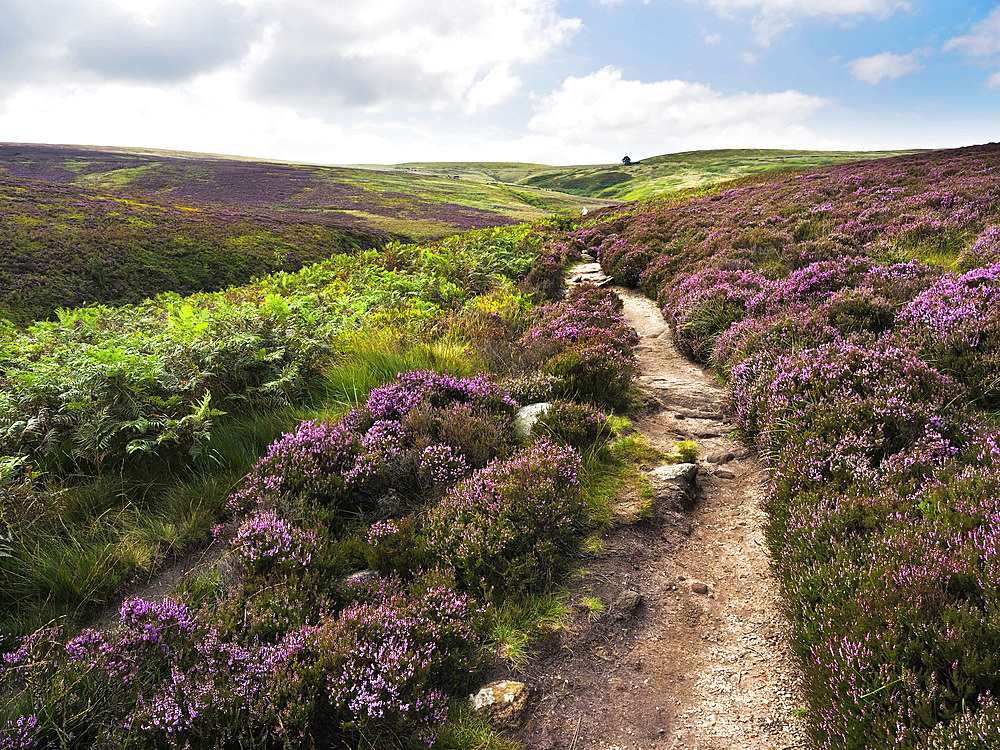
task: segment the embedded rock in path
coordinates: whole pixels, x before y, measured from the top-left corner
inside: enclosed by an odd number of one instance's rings
[[[733,461],[736,457],[734,452],[723,450],[721,451],[715,451],[709,454],[705,459],[707,463],[722,465]]]
[[[670,510],[685,509],[692,507],[695,499],[695,481],[698,471],[697,465],[690,463],[668,464],[648,472],[647,477],[650,483],[656,503]]]
[[[527,707],[531,692],[523,682],[501,680],[489,684],[469,696],[469,702],[473,712],[500,728],[514,728],[518,726],[522,715]]]
[[[515,414],[513,420],[513,430],[516,436],[521,439],[528,439],[532,429],[542,415],[546,413],[551,406],[550,402],[538,402],[521,407]]]
[[[616,596],[613,601],[610,608],[616,619],[623,619],[629,616],[641,605],[643,600],[642,596],[638,591],[632,590],[627,590]]]

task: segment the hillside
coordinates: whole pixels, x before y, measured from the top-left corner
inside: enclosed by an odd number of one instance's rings
[[[502,163],[414,163],[397,165],[398,168],[429,175],[454,175],[471,180],[496,181],[525,188],[542,188],[595,199],[631,201],[659,194],[668,194],[705,187],[747,175],[785,169],[812,169],[827,165],[884,158],[913,151],[806,151],[759,149],[727,149],[698,151],[663,155],[637,160],[628,166],[617,164],[556,167],[536,164]]]
[[[685,201],[648,201],[596,220],[572,238],[597,253],[607,274],[657,300],[682,352],[713,367],[726,380],[740,433],[756,447],[769,471],[767,540],[793,629],[792,646],[802,668],[810,734],[817,749],[907,746],[929,749],[1000,746],[997,705],[1000,592],[1000,448],[1000,145],[994,144],[816,169],[814,173],[745,180],[720,193]]]
[[[210,204],[176,203],[167,199],[139,199],[81,187],[0,174],[0,316],[19,323],[50,317],[57,308],[95,303],[120,304],[140,301],[165,291],[184,293],[218,290],[275,271],[291,271],[339,252],[381,246],[388,240],[387,234],[357,227],[351,219]]]
[[[39,180],[93,189],[106,194],[198,206],[208,203],[245,210],[265,210],[309,215],[312,219],[413,240],[435,239],[469,229],[507,225],[529,221],[554,213],[579,213],[584,204],[594,208],[595,202],[541,188],[470,179],[454,179],[455,175],[425,175],[403,170],[311,165],[153,150],[18,144],[1,144],[0,149],[0,174],[10,178]]]

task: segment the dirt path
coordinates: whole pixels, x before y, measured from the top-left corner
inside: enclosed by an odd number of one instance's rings
[[[675,489],[659,498],[649,520],[619,525],[606,534],[606,551],[587,564],[587,572],[571,585],[574,618],[567,631],[552,639],[521,675],[511,675],[535,689],[537,697],[518,736],[528,748],[616,749],[685,748],[759,750],[808,746],[796,709],[800,706],[796,669],[787,649],[787,628],[764,546],[760,502],[765,474],[752,452],[726,435],[734,428],[725,410],[723,389],[707,372],[685,360],[676,350],[655,303],[629,290],[615,289],[624,301],[627,320],[639,332],[640,387],[661,405],[635,424],[653,445],[667,451],[680,439],[695,439],[700,447],[694,508]],[[599,616],[582,605],[583,596],[599,596],[608,608]]]

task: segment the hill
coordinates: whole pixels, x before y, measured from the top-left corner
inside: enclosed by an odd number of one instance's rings
[[[206,204],[178,203],[165,199],[141,199],[80,187],[0,174],[0,316],[19,323],[50,317],[58,307],[73,307],[95,302],[118,304],[137,302],[165,291],[183,293],[218,290],[275,271],[291,271],[339,252],[380,246],[388,240],[387,234],[357,227],[348,218]]]
[[[752,174],[791,169],[810,169],[841,163],[885,158],[915,151],[805,151],[762,149],[726,149],[697,151],[663,155],[635,161],[628,166],[617,164],[555,167],[535,164],[503,163],[409,163],[395,166],[420,174],[433,175],[454,174],[468,180],[496,181],[524,188],[542,188],[594,199],[629,201],[705,187]]]
[[[242,209],[258,209],[308,215],[313,218],[380,234],[389,233],[405,240],[435,239],[469,229],[508,225],[534,220],[553,213],[579,213],[585,204],[593,208],[596,202],[534,186],[516,186],[497,181],[488,182],[457,174],[430,175],[402,169],[327,166],[225,157],[212,155],[142,149],[20,144],[1,144],[0,149],[0,174],[11,178],[40,180],[96,190],[108,195],[133,196],[186,205],[214,204]],[[600,206],[614,201],[598,201]]]

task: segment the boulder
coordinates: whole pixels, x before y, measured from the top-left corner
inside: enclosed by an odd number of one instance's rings
[[[513,424],[513,429],[516,436],[521,439],[528,439],[534,425],[542,415],[546,413],[551,406],[550,402],[538,402],[521,407],[514,415]]]
[[[469,702],[473,712],[500,728],[517,728],[522,716],[527,708],[530,696],[530,690],[524,683],[507,680],[501,680],[489,684],[469,696]]]

